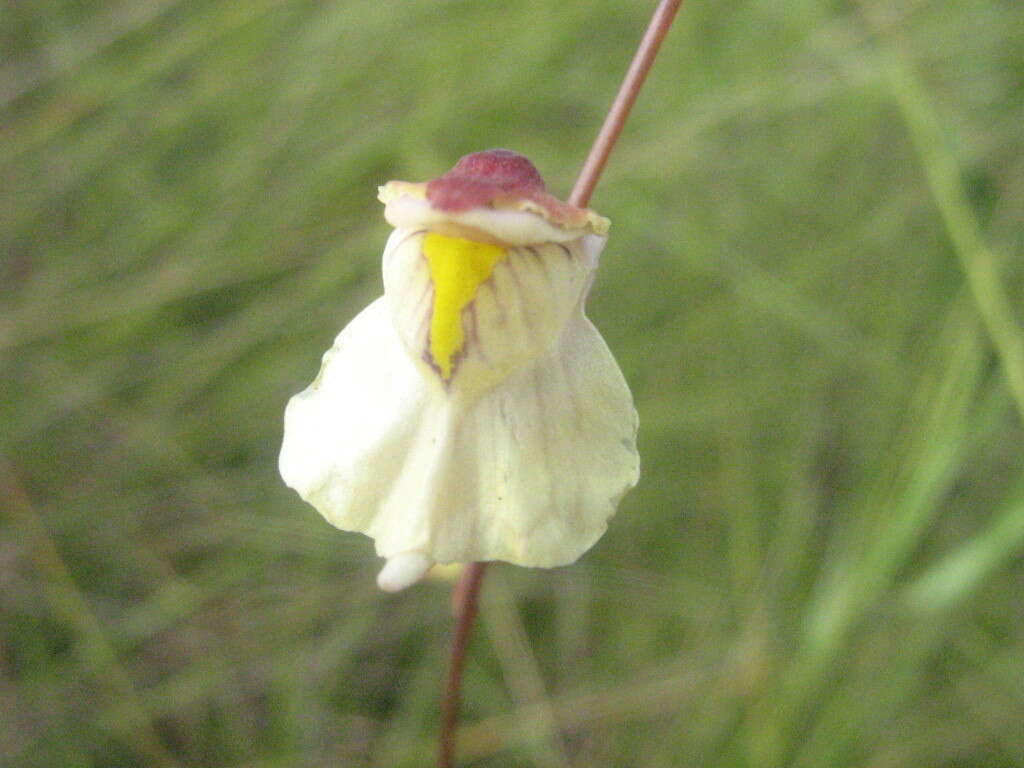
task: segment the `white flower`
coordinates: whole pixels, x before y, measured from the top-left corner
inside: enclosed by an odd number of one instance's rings
[[[584,314],[584,303],[608,228],[607,219],[549,196],[537,171],[526,158],[502,149],[465,156],[449,173],[424,185],[392,181],[379,189],[387,219],[395,228],[383,252],[384,293],[341,331],[311,386],[288,403],[279,469],[285,481],[338,528],[369,534],[387,563],[377,580],[384,589],[399,589],[418,580],[433,563],[503,560],[520,565],[550,567],[573,562],[600,538],[622,495],[638,481],[637,419],[629,389],[603,339]]]

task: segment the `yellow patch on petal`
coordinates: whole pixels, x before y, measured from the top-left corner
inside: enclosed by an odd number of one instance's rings
[[[434,299],[429,338],[429,354],[446,381],[451,377],[455,356],[461,349],[465,340],[462,322],[462,310],[473,300],[480,285],[489,278],[496,264],[505,257],[507,251],[503,247],[438,234],[431,232],[423,240],[423,253],[429,264],[430,275],[434,288]]]

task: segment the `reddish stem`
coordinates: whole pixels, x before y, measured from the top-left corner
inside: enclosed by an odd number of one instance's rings
[[[683,0],[661,0],[639,45],[621,86],[609,110],[568,199],[574,205],[582,207],[587,206],[610,154],[619,136],[661,45]]]
[[[456,621],[456,625],[451,648],[451,659],[446,689],[442,705],[442,716],[438,768],[450,768],[454,765],[455,733],[458,722],[462,676],[467,645],[477,611],[479,591],[487,563],[473,562],[466,566],[453,592],[452,606]]]
[[[641,41],[624,79],[585,162],[569,198],[569,202],[580,207],[586,207],[609,156],[619,136],[663,40],[667,33],[683,0],[661,0]],[[452,607],[456,622],[452,644],[450,667],[443,702],[438,768],[454,768],[455,733],[458,725],[462,678],[467,646],[477,611],[479,592],[487,563],[475,562],[466,566],[453,592]]]

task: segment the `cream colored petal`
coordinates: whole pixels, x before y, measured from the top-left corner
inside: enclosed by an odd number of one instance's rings
[[[440,371],[432,364],[429,331],[435,306],[428,263],[423,254],[424,230],[396,230],[388,241],[383,258],[385,293],[395,326],[411,359],[433,383],[444,388],[448,397],[463,399],[465,404],[545,354],[564,332],[567,322],[577,310],[590,284],[604,238],[589,235],[571,242],[505,247],[505,255],[460,315],[465,339],[458,353],[451,381],[442,381]]]
[[[327,356],[319,380],[289,403],[280,466],[285,480],[337,527],[366,533],[375,539],[378,554],[388,558],[414,553],[441,563],[501,559],[521,565],[551,566],[573,562],[599,538],[620,497],[637,481],[636,416],[627,386],[605,343],[578,309],[560,339],[540,360],[511,376],[465,408],[456,400],[437,396],[401,346],[382,301],[376,301],[344,330]]]
[[[409,454],[411,439],[421,427],[427,396],[425,380],[409,359],[394,330],[383,297],[366,308],[339,334],[332,348],[324,356],[321,371],[310,387],[290,400],[285,413],[284,439],[278,465],[284,481],[321,512],[330,523],[345,530],[368,532],[378,518],[380,506],[400,483],[399,479],[412,458]],[[425,545],[429,539],[422,517],[411,513],[404,527],[407,540]],[[421,548],[413,542],[390,553]]]
[[[523,245],[550,242],[569,242],[595,230],[589,222],[577,228],[564,228],[551,223],[533,210],[499,210],[488,207],[472,208],[464,211],[452,212],[437,210],[424,200],[409,196],[393,196],[388,198],[385,209],[385,218],[396,228],[413,230],[428,229],[452,236],[496,242],[500,244]],[[607,232],[607,222],[602,229]]]
[[[637,418],[628,387],[604,341],[589,321],[578,311],[560,342],[535,365],[514,375],[480,399],[451,432],[450,470],[438,484],[446,508],[436,521],[431,548],[437,561],[503,560],[520,565],[549,567],[573,562],[600,538],[621,497],[638,481],[639,460],[635,445]]]

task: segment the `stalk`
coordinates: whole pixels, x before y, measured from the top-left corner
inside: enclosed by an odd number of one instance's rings
[[[683,0],[661,0],[658,5],[580,172],[568,200],[575,206],[586,207],[654,61],[660,47]],[[458,725],[463,672],[467,648],[477,611],[480,591],[487,563],[475,562],[467,565],[453,591],[452,608],[456,623],[452,643],[448,678],[443,696],[438,768],[454,768],[455,736]]]

